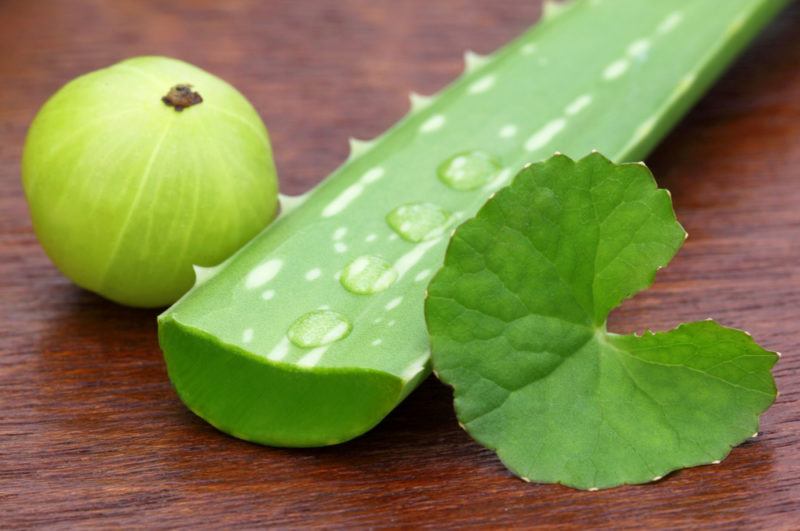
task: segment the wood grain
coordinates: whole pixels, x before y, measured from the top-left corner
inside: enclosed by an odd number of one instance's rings
[[[323,526],[428,526],[701,527],[800,528],[800,353],[800,46],[800,5],[794,4],[772,25],[649,160],[661,184],[672,190],[679,217],[691,235],[685,247],[651,290],[628,302],[612,316],[612,330],[667,329],[682,321],[714,316],[724,324],[748,329],[763,346],[785,353],[775,372],[782,395],[763,418],[761,436],[735,449],[723,464],[676,472],[656,484],[589,493],[552,485],[527,485],[512,477],[490,452],[473,443],[456,425],[449,390],[431,378],[376,429],[352,443],[321,450],[283,450],[255,446],[223,435],[186,411],[169,385],[155,335],[155,312],[131,310],[108,303],[69,284],[50,263],[34,238],[19,181],[19,162],[26,127],[47,96],[76,75],[136,54],[168,54],[191,61],[231,81],[251,99],[270,127],[284,191],[301,192],[320,180],[345,158],[348,135],[369,139],[405,113],[407,91],[434,92],[458,74],[462,49],[492,50],[536,20],[540,6],[534,1],[403,0],[139,1],[3,1],[0,5],[0,439],[0,527]]]

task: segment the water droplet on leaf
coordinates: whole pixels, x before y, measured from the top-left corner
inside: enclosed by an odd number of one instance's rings
[[[341,284],[349,291],[358,294],[373,294],[384,290],[390,287],[396,280],[398,275],[390,263],[376,256],[365,255],[355,259],[346,266],[342,272],[340,279]]]
[[[419,242],[440,236],[444,231],[451,217],[450,213],[437,205],[430,203],[413,203],[397,207],[388,214],[386,220],[393,230],[404,239],[411,242]]]
[[[474,150],[460,153],[453,156],[441,164],[437,170],[439,179],[446,185],[456,190],[466,191],[482,187],[489,182],[492,178],[501,168],[500,162],[493,156],[483,151]]]
[[[329,344],[346,337],[350,332],[352,327],[349,321],[339,313],[329,310],[316,310],[305,314],[298,318],[288,329],[287,336],[291,342],[300,347],[307,348],[317,347]]]

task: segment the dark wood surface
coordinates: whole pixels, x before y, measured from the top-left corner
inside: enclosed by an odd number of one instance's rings
[[[677,472],[655,484],[590,493],[551,485],[528,485],[512,477],[492,454],[471,441],[455,422],[450,391],[431,377],[376,429],[351,443],[319,450],[283,450],[256,446],[222,435],[186,410],[171,389],[156,339],[155,312],[125,309],[74,287],[52,267],[34,237],[19,180],[19,162],[26,127],[45,98],[70,78],[135,54],[169,54],[188,60],[232,82],[249,97],[269,125],[284,192],[304,192],[345,159],[348,135],[369,139],[405,113],[407,91],[434,92],[459,73],[461,52],[469,46],[486,53],[519,33],[540,14],[538,1],[402,0],[138,1],[52,1],[2,0],[0,7],[0,526],[383,526],[521,526],[662,527],[725,526],[800,528],[800,352],[800,25],[800,4],[791,5],[648,160],[662,185],[672,190],[679,217],[691,235],[685,247],[648,292],[634,298],[612,315],[612,330],[668,329],[680,322],[713,316],[726,325],[749,329],[760,344],[785,354],[774,371],[782,395],[763,417],[760,437],[735,449],[722,464]]]

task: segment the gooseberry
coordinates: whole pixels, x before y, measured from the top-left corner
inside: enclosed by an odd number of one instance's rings
[[[267,130],[252,105],[230,84],[188,63],[165,57],[136,57],[79,77],[64,86],[44,104],[30,127],[23,155],[22,178],[36,234],[47,254],[61,271],[75,283],[119,303],[142,307],[158,307],[174,302],[191,287],[195,279],[192,265],[212,266],[224,260],[269,223],[277,210],[277,179]]]

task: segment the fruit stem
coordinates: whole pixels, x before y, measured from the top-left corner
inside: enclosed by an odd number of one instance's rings
[[[197,104],[202,103],[203,99],[200,94],[192,90],[192,85],[188,84],[177,84],[171,88],[167,94],[160,99],[167,105],[173,107],[175,111],[180,112],[184,109]]]

